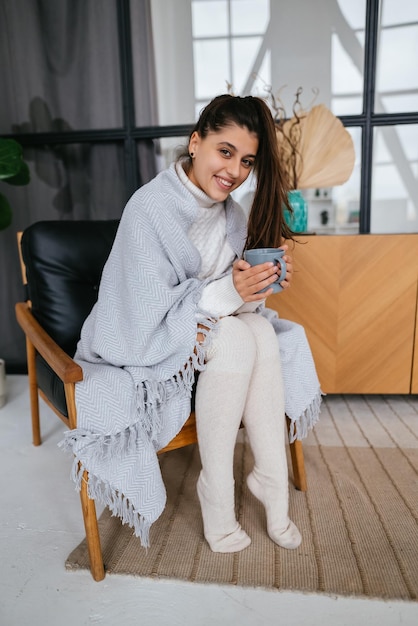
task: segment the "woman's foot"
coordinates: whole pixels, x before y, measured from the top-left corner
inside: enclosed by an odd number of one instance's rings
[[[212,502],[209,496],[208,490],[205,486],[201,476],[200,475],[197,484],[197,491],[201,507],[204,529],[204,534],[210,548],[213,552],[228,553],[242,551],[250,545],[251,539],[241,527],[235,517],[233,491],[230,506],[222,506],[223,502]],[[231,500],[230,496],[227,500]]]
[[[278,515],[278,509],[280,504],[278,495],[274,493],[274,488],[268,488],[267,490],[257,477],[254,471],[247,476],[247,484],[250,491],[265,507],[267,520],[267,529],[269,537],[277,544],[282,547],[288,549],[295,549],[301,544],[302,538],[298,528],[287,516],[283,522],[283,515]],[[272,495],[265,493],[270,491]],[[287,497],[286,499],[286,508],[287,506]]]

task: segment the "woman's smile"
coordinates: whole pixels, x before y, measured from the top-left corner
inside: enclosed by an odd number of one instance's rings
[[[232,186],[233,184],[234,183],[229,181],[224,178],[222,178],[219,176],[215,176],[221,186],[224,187],[229,190]]]

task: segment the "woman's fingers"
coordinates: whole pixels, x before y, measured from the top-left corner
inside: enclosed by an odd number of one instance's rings
[[[254,301],[267,298],[273,292],[270,290],[260,294],[260,290],[268,287],[277,280],[277,266],[270,262],[265,263],[254,266],[250,266],[246,261],[241,260],[234,263],[233,270],[233,276],[234,286],[244,301]]]

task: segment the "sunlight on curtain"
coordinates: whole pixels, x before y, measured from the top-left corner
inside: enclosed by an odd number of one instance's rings
[[[26,132],[91,129],[118,127],[122,122],[122,112],[120,86],[119,51],[117,35],[117,20],[115,0],[62,0],[55,2],[44,0],[2,0],[0,7],[0,57],[2,61],[0,69],[2,96],[0,100],[0,133],[10,133],[15,126]],[[34,118],[33,104],[40,100],[49,114]]]

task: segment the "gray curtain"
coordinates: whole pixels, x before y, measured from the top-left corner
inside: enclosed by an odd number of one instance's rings
[[[7,134],[94,130],[98,132],[121,128],[123,124],[123,103],[116,0],[0,0],[0,136]],[[14,303],[24,298],[16,241],[16,232],[39,220],[68,219],[107,219],[120,217],[128,196],[125,172],[125,155],[123,141],[77,142],[76,135],[73,142],[25,147],[24,154],[31,171],[31,183],[25,187],[14,187],[0,183],[2,190],[13,207],[13,223],[9,228],[0,232],[0,358],[5,358],[8,372],[23,371],[25,364],[25,347],[23,334],[15,320]],[[137,120],[143,125],[155,124],[155,96],[153,73],[152,39],[150,35],[149,0],[134,0],[136,11],[132,26],[132,38],[138,60],[144,53],[145,65],[141,61],[140,92],[136,89]],[[154,144],[148,140],[138,151],[143,170],[140,177],[142,184],[156,174]]]

